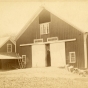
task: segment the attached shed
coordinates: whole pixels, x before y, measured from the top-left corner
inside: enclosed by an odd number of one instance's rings
[[[0,69],[5,69],[6,70],[11,69],[15,68],[14,69],[19,67],[18,59],[21,59],[21,57],[16,54],[16,49],[15,51],[16,47],[16,43],[12,40],[11,41],[10,37],[4,37],[0,38]]]

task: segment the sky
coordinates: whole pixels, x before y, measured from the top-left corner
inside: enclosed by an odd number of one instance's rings
[[[18,34],[21,30],[26,24],[33,16],[42,5],[48,8],[55,14],[62,19],[71,24],[79,29],[83,30],[81,31],[87,31],[88,33],[88,2],[86,1],[71,1],[73,2],[67,1],[60,1],[44,2],[40,0],[37,2],[30,2],[32,1],[23,2],[25,1],[21,2],[16,2],[12,1],[14,2],[9,1],[1,2],[0,0],[0,37],[1,37],[6,34]]]

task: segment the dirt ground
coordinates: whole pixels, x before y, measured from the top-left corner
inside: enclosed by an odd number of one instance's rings
[[[0,88],[88,88],[88,76],[84,77],[80,76],[80,75],[69,72],[66,69],[62,68],[46,67],[44,68],[32,68],[24,69],[20,69],[9,71],[4,71],[2,72],[1,70],[0,75]]]

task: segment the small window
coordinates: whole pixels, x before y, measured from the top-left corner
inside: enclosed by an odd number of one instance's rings
[[[12,52],[12,44],[7,44],[7,51],[8,53]]]
[[[50,41],[58,41],[58,37],[50,37],[52,38],[47,38],[48,43]]]
[[[39,43],[43,42],[43,39],[34,39],[34,43]]]
[[[25,65],[26,63],[26,55],[22,55],[22,61]]]
[[[50,33],[49,32],[49,23],[44,23],[40,24],[40,33],[41,35],[46,34]]]
[[[70,63],[76,63],[76,57],[75,52],[69,52],[70,59]]]

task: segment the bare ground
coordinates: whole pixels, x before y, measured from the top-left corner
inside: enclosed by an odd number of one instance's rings
[[[49,67],[45,68],[37,68],[21,69],[9,71],[0,72],[0,88],[88,88],[88,76],[86,77],[81,77],[80,75],[71,73],[72,72],[69,72],[65,69]]]

